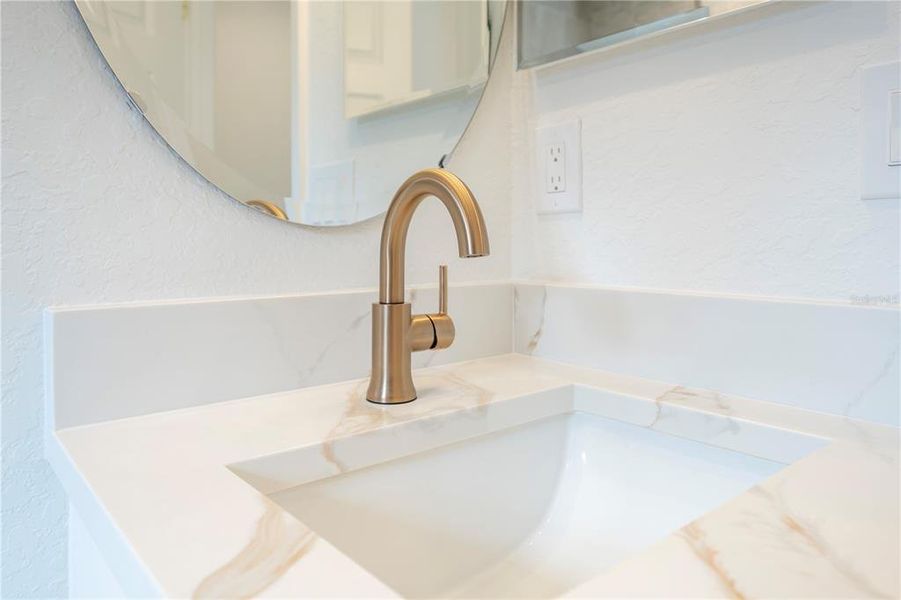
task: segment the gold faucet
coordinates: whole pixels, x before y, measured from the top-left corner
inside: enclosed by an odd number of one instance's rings
[[[431,195],[442,201],[450,214],[457,237],[459,256],[464,259],[489,255],[488,235],[478,203],[469,188],[452,173],[441,169],[425,169],[414,174],[399,187],[387,211],[381,238],[379,300],[372,308],[372,372],[366,400],[381,404],[396,404],[410,402],[417,397],[411,374],[411,353],[417,351],[448,348],[455,337],[454,323],[447,313],[447,269],[445,265],[439,266],[439,309],[437,313],[411,315],[411,303],[405,302],[404,278],[406,237],[413,214],[423,199]]]

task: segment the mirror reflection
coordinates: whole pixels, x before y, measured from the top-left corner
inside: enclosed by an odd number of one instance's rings
[[[407,0],[308,2],[277,0],[155,2],[149,1],[78,0],[77,5],[97,44],[136,107],[179,155],[211,182],[236,199],[276,217],[312,225],[342,225],[370,218],[384,211],[398,185],[413,171],[446,162],[471,118],[489,75],[505,12],[505,0]]]

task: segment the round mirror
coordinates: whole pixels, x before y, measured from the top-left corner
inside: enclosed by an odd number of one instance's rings
[[[506,0],[391,0],[335,1],[259,0],[233,1],[77,0],[78,7],[95,41],[133,103],[175,151],[208,180],[234,198],[278,218],[311,225],[344,225],[382,214],[398,185],[417,169],[444,165],[475,111],[493,63],[506,8]]]

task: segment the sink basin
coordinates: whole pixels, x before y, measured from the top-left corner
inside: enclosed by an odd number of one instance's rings
[[[306,476],[307,482],[265,493],[320,536],[404,597],[553,597],[570,590],[782,469],[785,464],[616,420],[562,405],[557,414],[423,450],[393,434],[392,442],[403,447],[396,457],[378,457],[343,474]],[[818,446],[803,435],[800,446],[787,453],[799,456]],[[727,417],[703,415],[715,427],[736,429]],[[428,437],[428,428],[418,427],[419,436]]]

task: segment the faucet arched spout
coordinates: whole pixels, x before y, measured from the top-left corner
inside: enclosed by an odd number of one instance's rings
[[[457,238],[460,258],[487,256],[490,252],[487,232],[483,216],[473,194],[463,181],[448,171],[440,169],[425,169],[414,174],[403,183],[394,196],[386,215],[381,240],[379,302],[383,304],[404,304],[405,249],[408,230],[414,212],[424,198],[431,196],[438,198],[446,207],[452,219]]]

